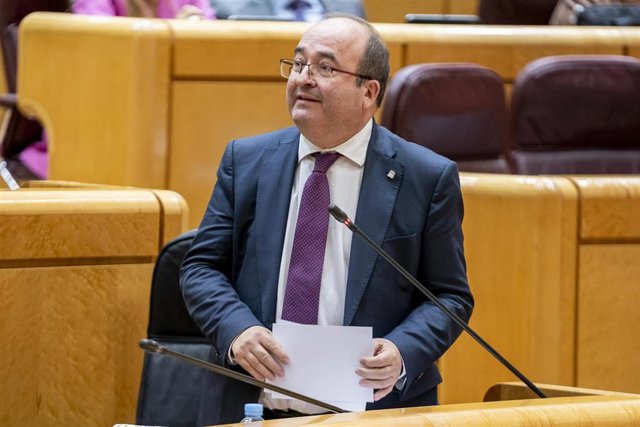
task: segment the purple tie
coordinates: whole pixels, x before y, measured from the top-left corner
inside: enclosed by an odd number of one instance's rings
[[[282,319],[303,324],[317,324],[320,292],[329,218],[330,193],[326,172],[331,165],[340,157],[340,153],[314,153],[315,165],[313,171],[307,180],[302,195],[298,215],[293,243],[283,306]]]
[[[294,14],[294,19],[297,21],[305,21],[305,12],[311,5],[305,0],[291,0],[286,7],[286,9],[291,10]]]

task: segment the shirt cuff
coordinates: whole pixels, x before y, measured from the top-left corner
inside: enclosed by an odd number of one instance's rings
[[[405,365],[403,360],[402,363],[402,371],[396,382],[395,387],[398,390],[402,390],[404,387],[406,383],[406,370]]]
[[[227,361],[229,365],[233,366],[238,365],[238,364],[234,358],[233,355],[232,351],[232,347],[238,337],[234,338],[234,339],[229,347],[227,354]]]

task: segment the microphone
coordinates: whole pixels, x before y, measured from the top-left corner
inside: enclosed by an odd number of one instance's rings
[[[258,380],[252,377],[194,357],[175,351],[161,345],[157,341],[150,339],[143,339],[138,343],[141,348],[151,353],[158,353],[166,355],[230,378],[258,387],[268,389],[273,391],[323,408],[334,413],[341,413],[350,412],[330,404],[285,388]]]
[[[430,291],[415,278],[394,259],[357,227],[357,225],[351,221],[347,214],[335,205],[331,205],[328,209],[332,216],[338,221],[342,223],[349,228],[352,232],[360,237],[376,252],[396,269],[401,275],[412,283],[417,288],[433,303],[445,313],[450,318],[504,366],[522,381],[537,395],[541,398],[547,397],[541,390],[514,366],[491,346],[480,336],[463,320],[447,307]]]

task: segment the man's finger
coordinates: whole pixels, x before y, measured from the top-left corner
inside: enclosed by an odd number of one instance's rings
[[[377,401],[381,399],[390,393],[393,389],[393,385],[377,390],[374,394],[374,401]]]

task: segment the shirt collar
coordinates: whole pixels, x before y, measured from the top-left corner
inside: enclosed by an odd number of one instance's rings
[[[352,137],[343,143],[335,147],[324,149],[316,146],[303,135],[301,133],[298,154],[298,163],[307,156],[317,152],[337,152],[348,159],[355,163],[361,168],[364,164],[368,145],[371,137],[373,125],[373,119],[370,119],[361,130]]]

